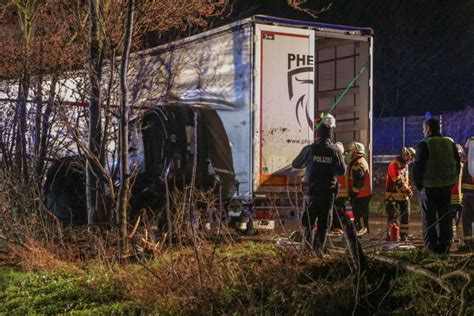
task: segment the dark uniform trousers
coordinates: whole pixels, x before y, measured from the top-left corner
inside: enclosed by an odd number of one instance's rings
[[[354,216],[356,229],[359,230],[362,228],[361,221],[362,219],[364,223],[364,226],[367,230],[367,232],[371,232],[369,230],[369,204],[372,196],[365,196],[367,197],[356,198],[352,199],[351,203],[353,207]]]
[[[467,245],[470,246],[471,250],[474,250],[473,228],[474,224],[474,195],[469,195],[465,194],[463,197],[463,206],[462,219],[463,227],[464,239]]]
[[[346,202],[347,198],[343,197],[340,197],[335,199],[335,204],[333,210],[333,217],[331,229],[342,229],[341,220],[339,217],[345,215],[347,210],[346,207]]]
[[[306,231],[305,231],[307,239],[311,238],[311,232],[316,221],[318,223],[313,245],[319,249],[324,251],[328,227],[330,227],[332,222],[332,215],[335,198],[335,192],[332,190],[326,190],[314,192],[310,195],[305,197],[305,205],[306,203],[305,211],[302,216],[302,224]]]
[[[438,253],[447,253],[449,250],[452,238],[452,226],[453,214],[450,209],[451,199],[451,186],[443,187],[423,188],[419,194],[419,199],[423,217],[423,235],[425,244],[431,250]],[[436,228],[436,223],[439,223],[439,233]]]
[[[388,224],[395,222],[400,218],[400,236],[402,239],[408,235],[408,229],[410,213],[410,202],[407,200],[398,201],[400,200],[386,200],[386,210],[388,217]]]

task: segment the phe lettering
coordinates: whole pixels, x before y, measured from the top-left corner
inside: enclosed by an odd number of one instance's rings
[[[312,55],[296,54],[290,54],[292,53],[288,54],[288,69],[293,69],[291,68],[306,66],[312,66],[314,63],[314,58]]]
[[[332,157],[317,156],[313,156],[313,161],[320,163],[322,163],[331,164],[332,162]]]

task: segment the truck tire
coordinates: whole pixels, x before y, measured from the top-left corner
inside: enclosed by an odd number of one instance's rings
[[[65,157],[53,163],[47,172],[44,188],[44,201],[47,208],[58,218],[62,225],[66,226],[87,225],[87,209],[85,195],[85,167],[79,156],[73,157]]]

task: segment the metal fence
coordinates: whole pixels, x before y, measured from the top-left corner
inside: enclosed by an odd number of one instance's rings
[[[375,161],[384,160],[384,157],[392,157],[400,152],[401,147],[405,146],[416,147],[419,142],[423,139],[422,127],[422,123],[425,117],[421,116],[411,116],[409,117],[397,117],[375,118],[373,126],[373,151]],[[464,145],[466,141],[469,137],[474,136],[474,108],[468,107],[462,111],[452,112],[445,114],[431,117],[440,119],[442,127],[442,135],[452,137],[455,142]]]

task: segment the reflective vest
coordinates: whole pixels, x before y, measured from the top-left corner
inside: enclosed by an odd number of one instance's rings
[[[425,172],[423,178],[423,186],[428,188],[433,187],[441,187],[452,186],[458,176],[458,174],[454,157],[454,150],[452,141],[446,138],[439,136],[434,136],[426,139],[425,141],[428,147],[428,159],[426,163]]]
[[[349,172],[349,186],[350,190],[357,193],[356,198],[361,198],[373,195],[372,194],[371,189],[371,183],[369,167],[367,162],[364,157],[357,157],[351,164]],[[361,175],[363,176],[363,186],[360,188],[355,187],[354,184],[355,181],[354,176],[358,177],[356,176]],[[361,179],[356,179],[359,180]]]
[[[412,192],[412,190],[409,182],[408,167],[406,163],[401,161],[399,157],[397,157],[389,164],[386,179],[386,199],[392,199],[398,201],[403,201],[409,199]]]
[[[341,176],[337,176],[337,180],[339,184],[338,190],[336,198],[347,198],[348,196],[348,176],[346,172],[346,175]]]
[[[462,203],[462,194],[461,189],[462,185],[461,183],[463,171],[462,164],[461,165],[460,173],[453,186],[451,192],[451,205],[461,205]]]
[[[468,170],[468,166],[467,162],[464,166],[462,176],[462,193],[467,194],[465,193],[474,194],[474,177],[469,174]]]

